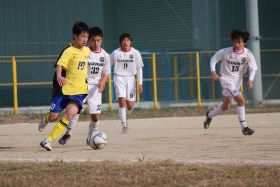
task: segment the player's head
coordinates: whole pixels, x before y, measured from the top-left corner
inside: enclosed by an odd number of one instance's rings
[[[92,27],[91,29],[90,27],[89,34],[89,42],[88,40],[89,47],[95,50],[100,50],[100,49],[102,42],[103,37],[103,33],[102,29],[101,29],[98,27]]]
[[[73,37],[74,43],[78,46],[76,47],[81,47],[86,45],[88,39],[89,33],[89,28],[87,24],[83,22],[76,22],[73,27],[72,30]]]
[[[122,33],[119,37],[119,42],[122,49],[123,50],[129,50],[132,44],[132,38],[131,34],[127,33]]]
[[[246,44],[249,39],[249,32],[245,30],[233,30],[231,33],[231,39],[233,43],[234,48],[238,50],[242,50]]]

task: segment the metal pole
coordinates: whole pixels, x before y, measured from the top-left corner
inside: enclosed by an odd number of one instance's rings
[[[156,69],[156,56],[154,52],[152,55],[152,63],[153,79],[153,88],[154,94],[153,92],[154,96],[154,109],[157,109],[158,108],[158,104],[157,91],[157,84]]]
[[[174,89],[175,99],[177,102],[178,98],[178,70],[177,61],[177,57],[175,54],[174,59],[174,63],[173,61],[174,69]]]
[[[201,97],[200,78],[200,65],[199,52],[196,52],[196,71],[197,87],[197,106],[200,106],[198,107],[202,106]]]
[[[14,56],[12,58],[12,68],[13,84],[13,94],[14,110],[14,114],[18,114],[18,90],[17,75],[17,69],[16,60]]]
[[[259,25],[258,14],[258,0],[246,0],[246,11],[245,9],[246,15],[246,22],[248,30],[250,33],[250,39],[248,42],[248,48],[251,50],[255,57],[258,68],[257,72],[256,70],[255,81],[253,91],[253,100],[255,104],[262,103],[263,99],[262,84],[261,70],[260,45]]]

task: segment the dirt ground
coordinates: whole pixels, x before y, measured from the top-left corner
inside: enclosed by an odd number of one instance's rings
[[[39,146],[40,141],[44,139],[52,129],[53,123],[49,124],[43,133],[38,132],[36,123],[8,124],[0,126],[0,161],[62,161],[67,162],[102,161],[106,160],[130,162],[151,160],[152,161],[169,160],[187,163],[219,163],[224,164],[228,163],[233,164],[249,163],[256,164],[280,164],[280,113],[266,113],[262,114],[247,114],[247,123],[257,131],[253,136],[244,136],[241,132],[236,115],[224,115],[216,117],[211,123],[211,127],[207,130],[203,129],[202,124],[204,120],[204,116],[143,119],[132,119],[128,121],[129,125],[129,130],[128,134],[122,134],[119,120],[110,120],[102,121],[101,129],[108,135],[108,143],[104,149],[100,150],[94,150],[86,145],[86,138],[88,127],[88,122],[80,122],[74,127],[73,136],[69,142],[63,146],[53,141],[53,151],[47,152]]]

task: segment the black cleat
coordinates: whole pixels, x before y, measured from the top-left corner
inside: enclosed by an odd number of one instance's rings
[[[249,128],[250,127],[245,127],[244,129],[243,127],[242,133],[243,131],[243,135],[250,135],[254,134],[255,131],[254,130]]]
[[[204,122],[204,128],[207,129],[209,128],[212,118],[210,118],[208,117],[209,111],[206,113],[206,118]]]
[[[59,144],[63,145],[67,143],[67,142],[71,137],[71,135],[69,131],[67,131],[59,140]]]

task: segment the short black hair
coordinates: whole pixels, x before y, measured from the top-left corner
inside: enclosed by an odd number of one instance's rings
[[[123,38],[128,38],[132,43],[132,38],[131,34],[127,33],[122,33],[119,37],[119,43],[123,42],[121,41],[125,39]]]
[[[103,32],[101,28],[97,27],[91,27],[89,30],[89,38],[93,37],[94,36],[99,36],[103,38]]]
[[[83,32],[87,32],[88,34],[89,30],[89,27],[86,23],[82,22],[76,22],[73,27],[72,30],[72,34],[76,34],[77,36],[81,34]]]
[[[248,43],[247,42],[249,39],[250,34],[249,33],[247,30],[239,29],[241,30],[234,29],[236,30],[232,30],[231,35],[231,40],[234,41],[236,39],[242,39],[244,43]]]

